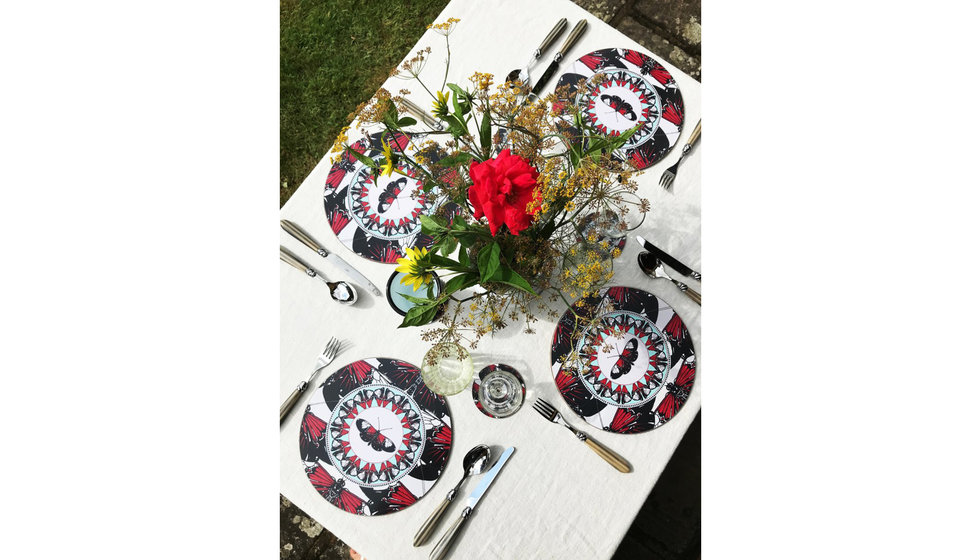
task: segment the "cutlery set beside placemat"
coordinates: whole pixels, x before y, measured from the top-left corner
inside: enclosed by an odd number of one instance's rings
[[[302,408],[299,435],[300,466],[314,489],[330,504],[352,515],[373,516],[398,512],[416,503],[433,487],[446,469],[453,440],[453,421],[446,398],[429,390],[417,366],[395,358],[372,357],[355,360],[328,375]],[[573,329],[574,316],[568,312],[557,321],[551,347],[552,376],[557,392],[570,410],[595,429],[618,434],[638,434],[657,428],[673,418],[693,390],[696,367],[694,347],[688,329],[675,310],[657,295],[633,287],[613,286],[576,304],[591,312],[596,324],[583,332]],[[583,106],[587,126],[614,133],[640,126],[614,157],[632,161],[640,170],[662,161],[681,136],[685,111],[679,88],[667,69],[652,57],[631,49],[605,48],[592,51],[569,64],[555,87],[571,86],[570,102]],[[327,226],[347,250],[376,263],[393,263],[410,248],[425,247],[427,239],[419,234],[419,218],[430,211],[430,201],[417,195],[422,182],[406,168],[404,176],[372,177],[360,162],[342,155],[327,176],[324,199]],[[446,558],[469,517],[516,449],[507,446],[495,459],[489,446],[477,445],[463,457],[463,476],[442,500],[414,536],[414,547],[429,543],[467,478],[481,476],[454,523],[446,528],[430,553],[431,560]],[[289,219],[283,220],[282,229],[344,274],[349,281],[330,282],[293,253],[281,247],[281,260],[327,283],[333,300],[354,305],[360,290],[378,297],[382,293],[368,278]],[[638,266],[648,276],[665,279],[700,306],[700,294],[675,276],[700,283],[701,275],[642,237],[636,238],[646,251],[638,255]],[[633,471],[630,461],[566,421],[566,415],[545,399],[537,398],[532,408],[546,420],[564,427],[621,474]],[[339,340],[332,337],[317,357],[314,371],[292,391],[280,408],[280,422],[284,421],[318,372],[329,366],[343,349]],[[564,57],[587,30],[585,19],[576,25],[530,91],[538,96],[556,74]],[[563,18],[548,34],[525,67],[513,70],[507,80],[530,85],[533,66],[564,31],[568,21]],[[664,171],[660,185],[669,190],[679,172],[679,166],[700,136],[699,120],[678,161]],[[376,158],[383,148],[378,137],[370,135],[356,144],[366,157]],[[405,99],[405,110],[433,128],[440,124],[419,106]],[[476,397],[484,374],[496,368],[488,366],[474,381],[474,403],[491,418]],[[601,463],[583,461],[583,467],[599,472]],[[518,382],[523,403],[524,380],[510,367]],[[617,476],[606,466],[602,476]],[[665,265],[677,273],[669,277]],[[575,89],[586,78],[584,90]]]

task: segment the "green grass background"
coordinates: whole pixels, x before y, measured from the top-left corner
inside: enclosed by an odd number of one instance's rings
[[[367,101],[445,7],[449,0],[281,0],[280,97],[280,206],[285,202],[330,148],[341,128],[349,123],[347,116],[361,103]]]

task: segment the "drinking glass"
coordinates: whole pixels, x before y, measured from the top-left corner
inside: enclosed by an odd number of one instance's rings
[[[426,353],[421,369],[422,379],[426,386],[434,393],[446,396],[458,394],[472,382],[474,368],[471,356],[465,348],[458,344],[450,342],[443,342],[436,345]]]
[[[479,375],[480,379],[476,399],[480,409],[489,416],[496,418],[504,418],[512,415],[520,409],[524,401],[525,393],[525,386],[519,373],[513,368],[505,364],[497,364],[486,367]]]

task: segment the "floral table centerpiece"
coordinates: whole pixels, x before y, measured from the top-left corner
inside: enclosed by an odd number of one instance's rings
[[[402,281],[417,288],[431,284],[435,273],[446,283],[437,295],[409,299],[415,304],[400,326],[420,326],[439,321],[421,336],[445,354],[454,349],[462,354],[464,342],[474,349],[481,337],[520,320],[529,334],[540,312],[557,320],[560,313],[549,304],[563,301],[565,309],[574,307],[577,299],[596,293],[613,278],[612,261],[621,252],[608,239],[625,235],[625,230],[638,225],[650,204],[636,194],[635,167],[613,155],[637,129],[607,136],[585,124],[578,106],[570,102],[567,86],[541,99],[529,94],[528,85],[508,82],[493,87],[493,75],[475,72],[466,87],[447,82],[450,51],[449,35],[458,20],[450,18],[447,22],[430,26],[446,37],[446,70],[441,87],[431,89],[418,77],[432,50],[421,50],[398,69],[398,77],[416,81],[432,99],[431,115],[439,125],[422,127],[412,114],[433,124],[433,119],[414,111],[405,88],[395,96],[383,88],[356,112],[359,124],[384,126],[383,162],[370,159],[349,145],[345,130],[334,145],[334,152],[346,151],[378,174],[402,173],[399,167],[409,166],[422,181],[422,194],[436,207],[451,205],[463,211],[454,213],[436,212],[421,217],[422,234],[431,238],[430,248],[409,249],[397,270],[406,273]]]

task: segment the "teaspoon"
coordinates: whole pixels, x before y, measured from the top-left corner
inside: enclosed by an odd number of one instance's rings
[[[306,273],[308,276],[318,278],[324,282],[329,288],[331,298],[339,303],[346,305],[350,305],[356,302],[357,298],[357,293],[353,286],[344,281],[331,282],[317,273],[314,269],[302,261],[297,257],[282,247],[280,249],[280,259],[285,262]]]
[[[463,459],[464,474],[455,487],[450,490],[446,497],[426,521],[417,533],[413,542],[413,547],[418,547],[425,543],[434,530],[439,520],[455,496],[463,482],[472,475],[481,473],[486,467],[490,457],[490,448],[485,445],[478,445],[470,450]]]
[[[534,52],[526,67],[515,69],[508,73],[505,79],[509,82],[515,82],[522,85],[526,88],[530,82],[529,70],[541,56],[543,52],[557,39],[567,25],[567,18],[562,18],[549,33],[541,44]]]

